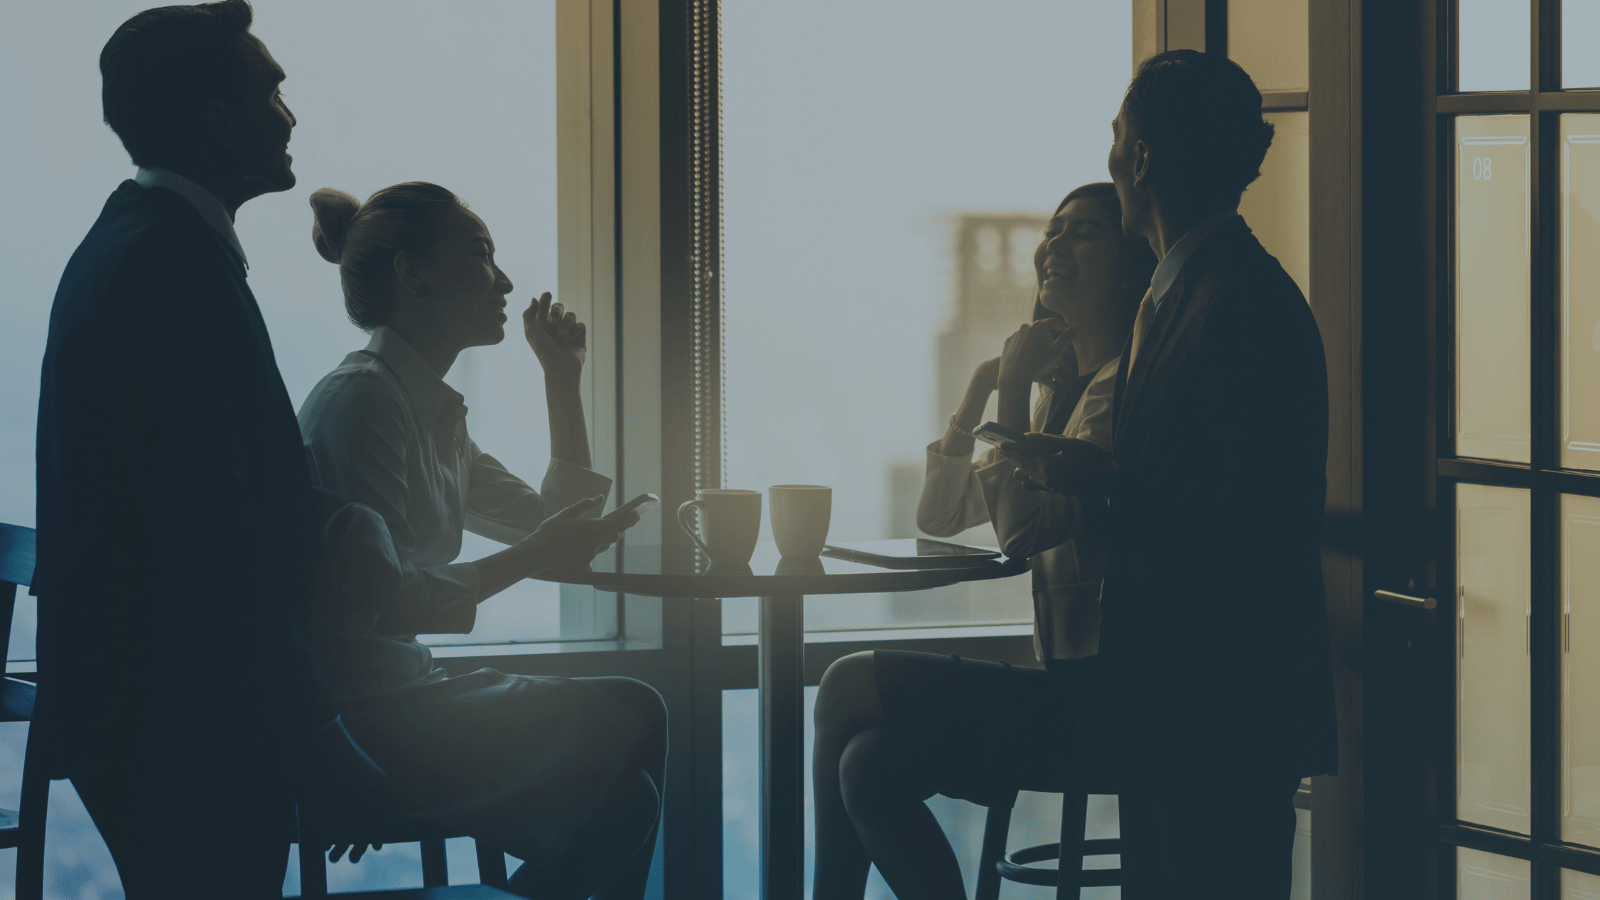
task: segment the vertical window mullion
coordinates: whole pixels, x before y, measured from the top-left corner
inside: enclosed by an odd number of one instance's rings
[[[1532,0],[1531,86],[1534,92],[1533,157],[1533,278],[1530,315],[1531,456],[1535,472],[1558,465],[1558,385],[1556,364],[1559,326],[1560,163],[1559,114],[1541,111],[1540,94],[1560,90],[1560,0]],[[1560,509],[1557,493],[1536,473],[1532,498],[1530,575],[1531,641],[1533,838],[1537,843],[1560,844],[1560,665],[1561,633],[1559,561]],[[1551,864],[1535,865],[1531,884],[1533,900],[1558,900],[1561,888],[1559,871]]]
[[[1560,620],[1557,570],[1559,526],[1558,499],[1552,491],[1537,485],[1531,494],[1530,537],[1530,683],[1531,787],[1532,839],[1537,843],[1560,844],[1559,768],[1560,764],[1559,722],[1559,684]],[[1536,891],[1533,896],[1553,898],[1553,894],[1542,895]]]
[[[1532,79],[1530,83],[1536,92],[1553,92],[1561,89],[1560,0],[1532,0],[1531,5],[1533,18],[1531,38],[1532,42]]]

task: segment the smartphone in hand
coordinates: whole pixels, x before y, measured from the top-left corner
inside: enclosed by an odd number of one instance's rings
[[[988,422],[973,430],[973,436],[978,439],[997,447],[1007,444],[1022,443],[1026,440],[1024,434],[995,422]]]
[[[660,504],[660,497],[653,493],[646,492],[621,505],[602,518],[609,520],[620,518],[630,511],[636,511],[642,514]]]

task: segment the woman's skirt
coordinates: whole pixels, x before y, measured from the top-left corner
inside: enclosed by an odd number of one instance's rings
[[[487,668],[464,675],[396,691],[377,699],[352,705],[346,714],[353,735],[386,772],[392,811],[404,818],[461,831],[538,867],[560,859],[572,837],[593,817],[607,793],[629,767],[634,766],[651,728],[607,691],[579,680],[558,677],[507,675]]]
[[[1006,663],[897,650],[875,650],[874,674],[888,727],[905,738],[903,744],[917,748],[904,765],[914,768],[917,783],[934,786],[938,793],[987,805],[1017,790],[1062,791],[1100,785],[1107,780],[1094,748],[1099,727],[1094,715],[1097,667],[1093,658],[1055,663],[1050,669],[1014,667]]]

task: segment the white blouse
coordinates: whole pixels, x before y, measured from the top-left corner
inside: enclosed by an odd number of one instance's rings
[[[467,433],[464,397],[448,386],[398,334],[380,325],[366,348],[350,354],[315,386],[299,411],[299,422],[316,479],[328,490],[370,508],[381,516],[394,549],[371,547],[375,559],[392,554],[400,567],[399,579],[372,579],[369,583],[391,596],[369,598],[368,608],[403,606],[419,613],[430,609],[443,618],[417,630],[462,632],[471,629],[481,583],[472,562],[457,562],[464,529],[510,545],[529,535],[550,514],[580,499],[610,492],[611,480],[584,467],[553,458],[537,492],[476,445]],[[332,537],[336,544],[355,535]],[[427,616],[406,615],[411,622]]]
[[[990,448],[975,459],[940,455],[937,440],[927,447],[927,470],[918,509],[918,528],[932,536],[950,536],[987,521],[993,523],[1001,549],[1010,557],[1032,557],[1036,653],[1040,660],[1080,658],[1098,653],[1099,589],[1104,573],[1106,543],[1097,534],[1091,518],[1105,506],[1050,492],[1026,489],[1013,475],[1017,465]],[[1086,387],[1062,433],[1111,450],[1113,396],[1120,359],[1113,359],[1100,369]],[[1042,429],[1049,406],[1043,397],[1034,412],[1033,429]]]

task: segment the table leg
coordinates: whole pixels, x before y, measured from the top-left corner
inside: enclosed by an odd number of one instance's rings
[[[758,633],[760,724],[760,820],[759,851],[762,900],[802,900],[804,887],[804,747],[803,658],[804,652],[803,597],[761,597]]]

